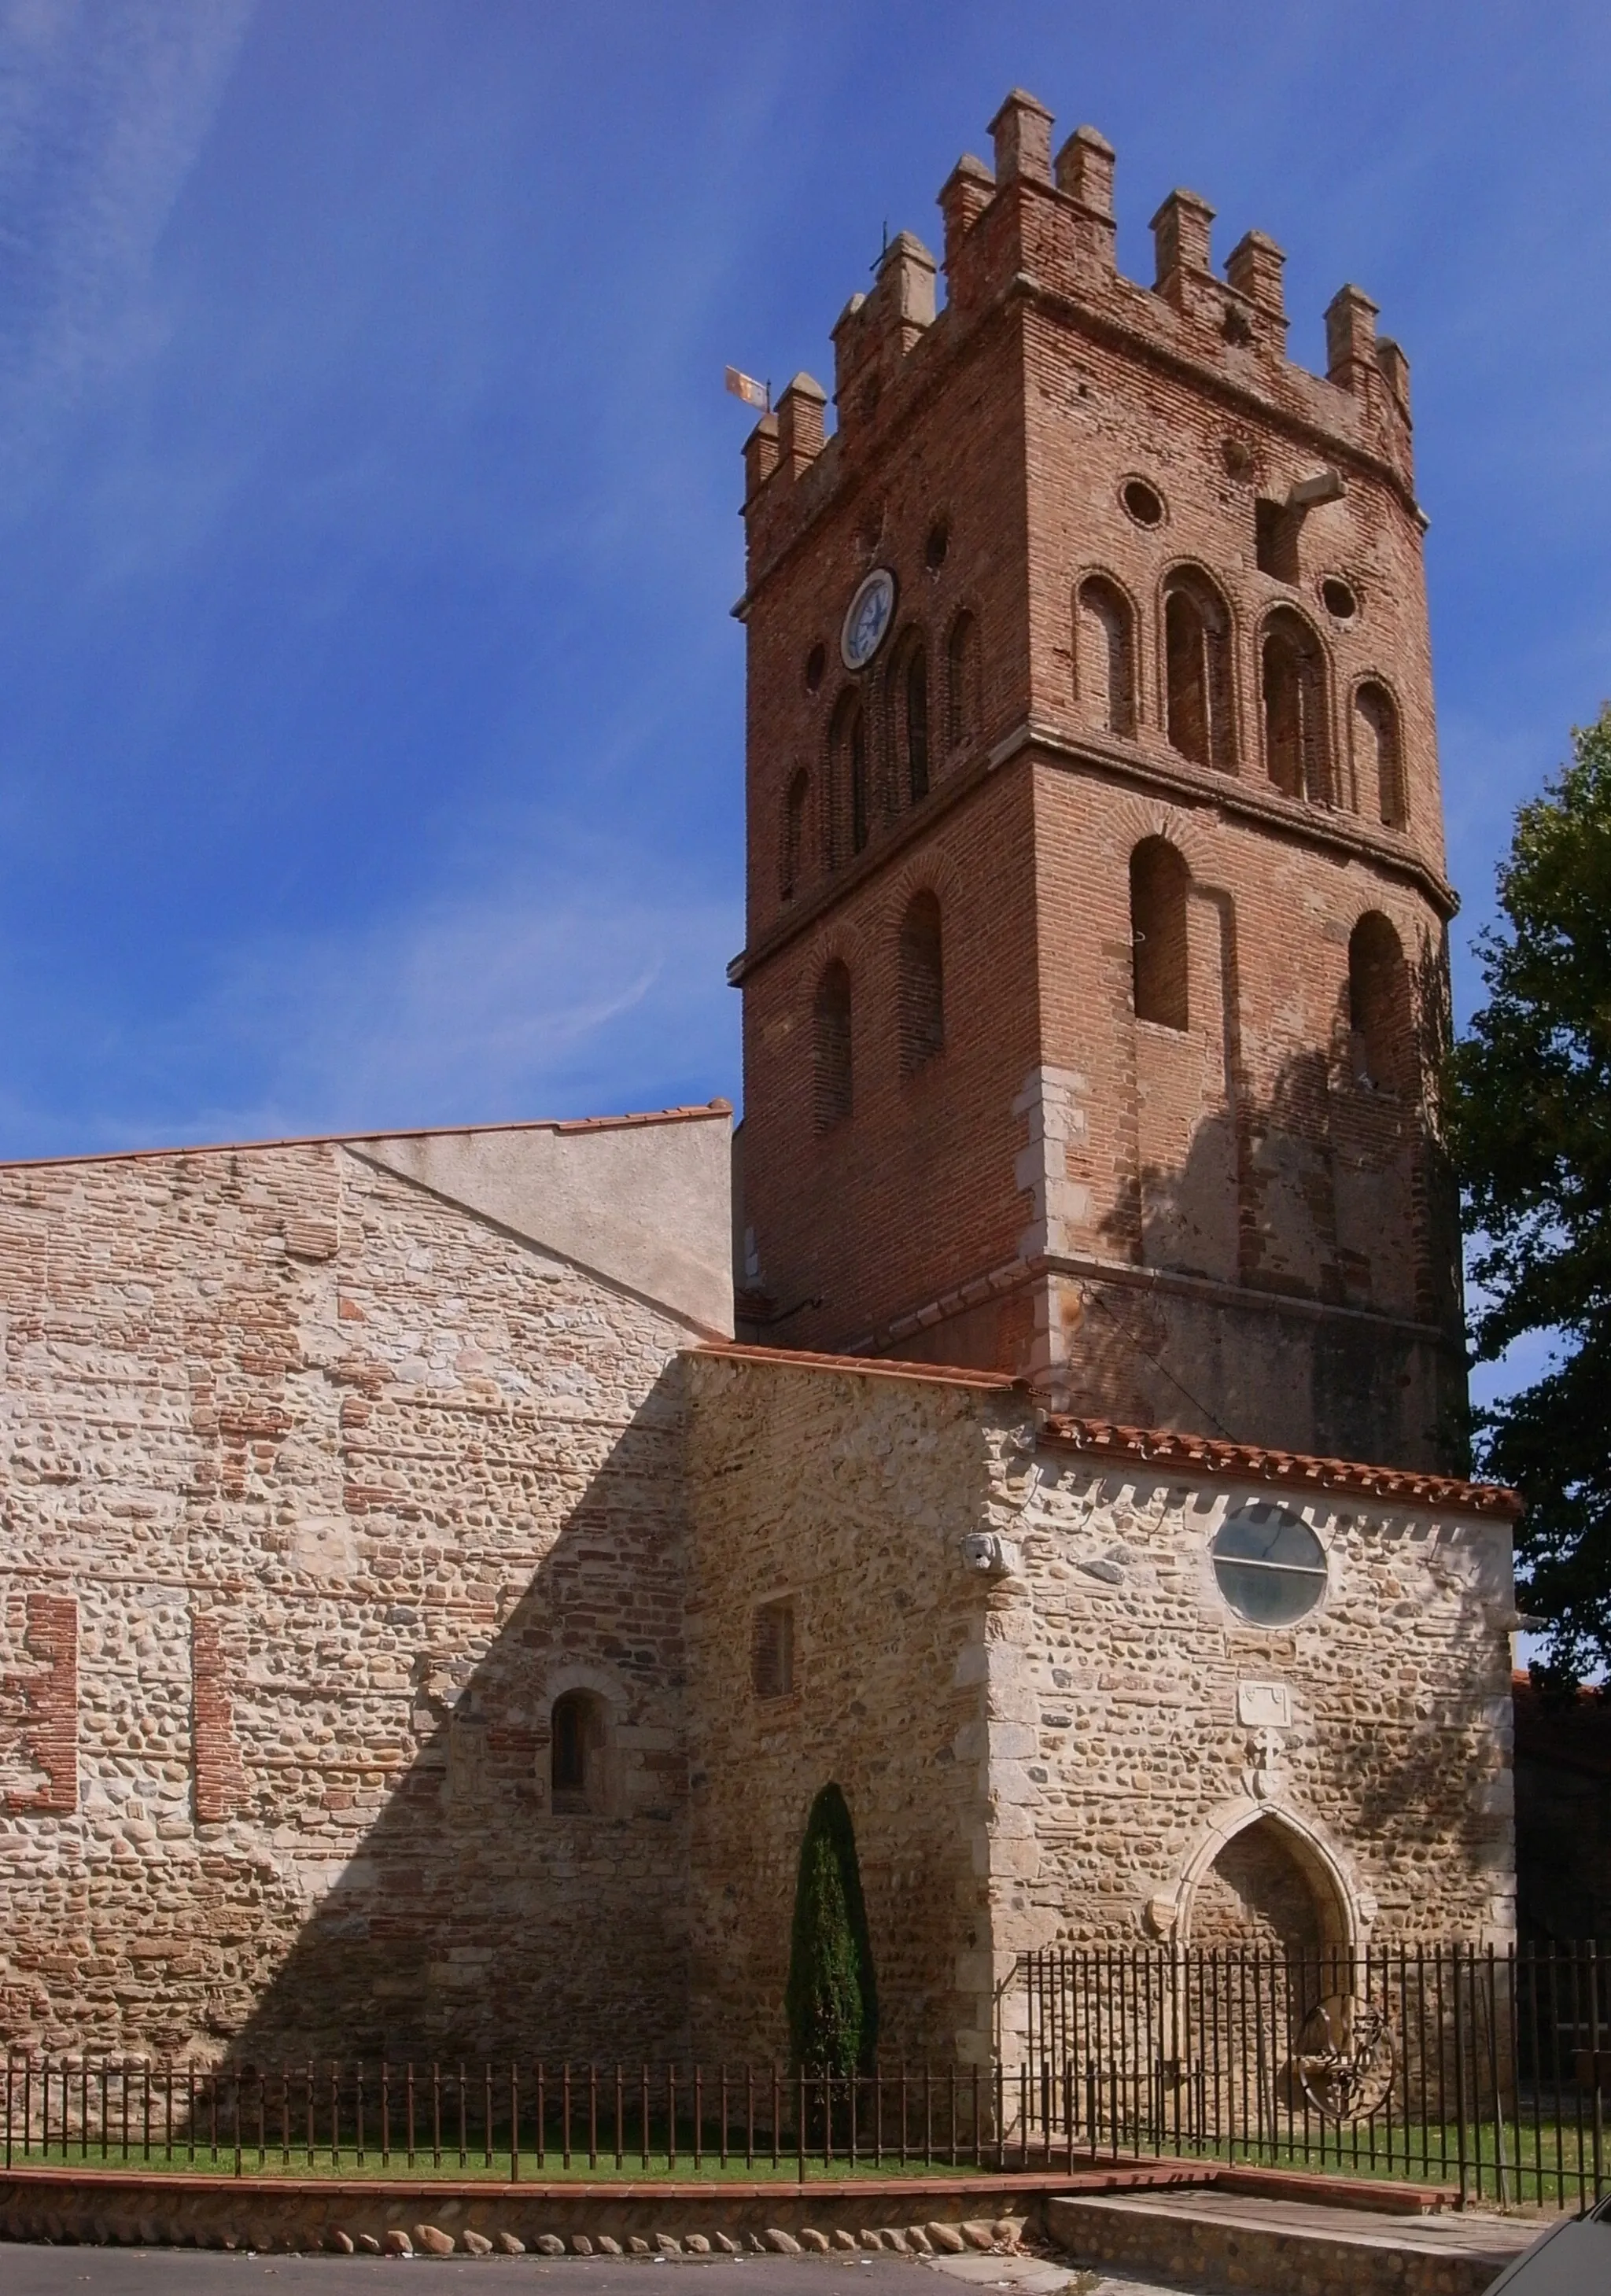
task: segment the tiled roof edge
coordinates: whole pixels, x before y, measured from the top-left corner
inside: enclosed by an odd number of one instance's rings
[[[1520,1495],[1507,1487],[1290,1452],[1196,1435],[1056,1414],[1044,1421],[1042,1440],[1086,1456],[1162,1466],[1193,1467],[1211,1472],[1297,1488],[1333,1490],[1418,1505],[1517,1520],[1525,1510]]]
[[[284,1136],[240,1141],[177,1143],[147,1148],[85,1152],[58,1156],[0,1160],[0,1172],[146,1160],[175,1156],[232,1154],[324,1145],[361,1145],[374,1142],[422,1139],[468,1134],[479,1136],[538,1131],[569,1135],[731,1117],[732,1103],[719,1097],[707,1103],[678,1106],[655,1111],[579,1119],[533,1119],[495,1123],[437,1124],[380,1130],[350,1129],[318,1135]]]

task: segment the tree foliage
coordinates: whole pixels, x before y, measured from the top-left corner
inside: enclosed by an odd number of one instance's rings
[[[1545,1334],[1552,1350],[1543,1375],[1478,1419],[1476,1448],[1483,1471],[1518,1486],[1528,1504],[1517,1546],[1525,1603],[1549,1622],[1548,1673],[1571,1679],[1611,1662],[1611,705],[1593,726],[1574,734],[1574,758],[1541,797],[1521,807],[1498,887],[1503,922],[1477,943],[1488,1001],[1452,1054],[1448,1104],[1450,1135],[1475,1246],[1471,1270],[1479,1297],[1472,1324],[1476,1360],[1496,1360],[1518,1339]]]
[[[869,2067],[876,2048],[877,2013],[875,1979],[851,1814],[841,1787],[830,1783],[819,1792],[811,1806],[801,1849],[785,2002],[795,2064],[844,2073]]]

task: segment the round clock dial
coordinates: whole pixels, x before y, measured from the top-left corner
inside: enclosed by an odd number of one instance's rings
[[[896,593],[895,577],[886,569],[879,568],[869,573],[857,588],[847,611],[842,633],[842,657],[847,668],[857,671],[866,667],[876,652],[892,622]]]

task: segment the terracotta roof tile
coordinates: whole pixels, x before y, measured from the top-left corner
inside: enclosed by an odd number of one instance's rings
[[[1361,1463],[1319,1457],[1192,1434],[1058,1415],[1046,1421],[1042,1439],[1083,1455],[1159,1466],[1192,1467],[1208,1472],[1295,1488],[1344,1492],[1412,1505],[1516,1519],[1525,1511],[1519,1494],[1505,1487]]]

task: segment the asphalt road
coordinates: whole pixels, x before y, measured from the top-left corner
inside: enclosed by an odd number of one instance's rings
[[[349,2296],[380,2280],[399,2296],[460,2296],[489,2282],[491,2296],[645,2296],[645,2277],[710,2272],[719,2275],[720,2296],[961,2296],[961,2290],[916,2261],[891,2257],[862,2259],[769,2258],[650,2259],[411,2259],[263,2256],[209,2251],[0,2245],[0,2296]],[[1182,2296],[1126,2278],[1071,2273],[1066,2296]]]

